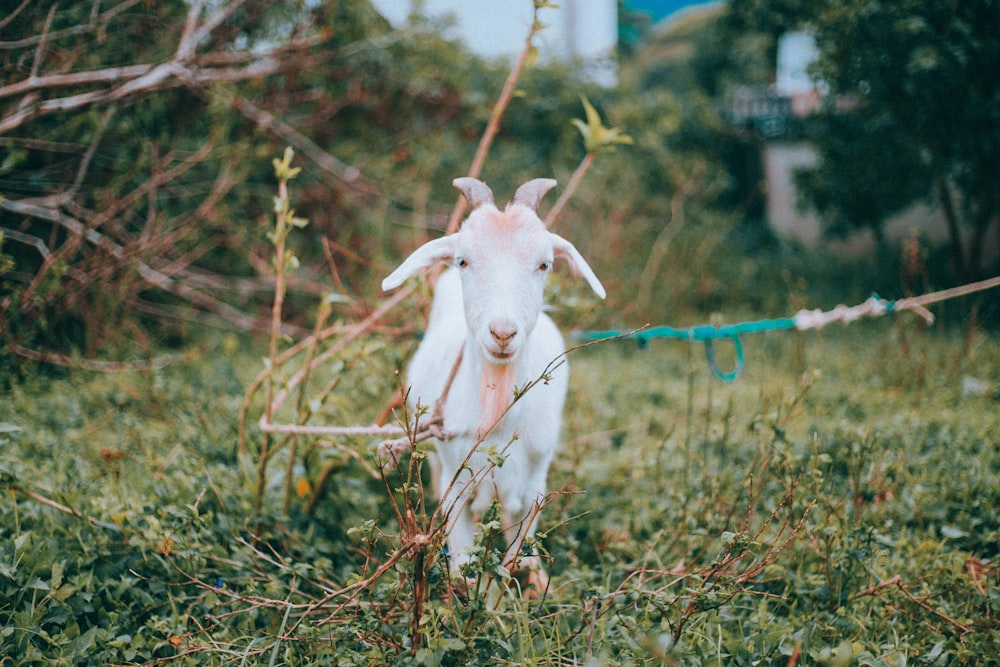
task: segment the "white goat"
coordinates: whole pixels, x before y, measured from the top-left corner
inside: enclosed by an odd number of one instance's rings
[[[472,177],[453,180],[473,209],[457,233],[423,244],[381,283],[384,290],[393,289],[420,270],[442,262],[453,265],[438,278],[427,330],[408,368],[410,404],[432,405],[447,392],[443,408],[443,428],[452,438],[437,442],[434,465],[438,498],[449,515],[447,521],[451,568],[454,573],[471,558],[476,514],[484,512],[496,498],[500,503],[508,551],[504,559],[509,568],[517,565],[517,548],[535,533],[538,511],[546,493],[547,471],[557,446],[568,373],[565,363],[549,368],[566,350],[554,322],[543,312],[543,287],[556,258],[565,258],[602,299],[606,290],[572,244],[546,229],[536,212],[540,200],[557,181],[539,178],[522,185],[504,211],[497,210],[490,188]],[[529,584],[543,589],[548,582],[536,556],[525,557],[519,565],[527,570]],[[548,377],[515,402],[515,391],[547,373]],[[502,464],[494,467],[488,461],[491,452],[501,454]],[[457,363],[457,371],[448,390],[448,380]]]

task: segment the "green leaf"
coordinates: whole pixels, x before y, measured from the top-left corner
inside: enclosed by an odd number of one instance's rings
[[[63,580],[63,576],[65,565],[65,561],[60,560],[58,561],[54,561],[51,568],[50,586],[52,590],[57,590],[61,587]]]
[[[285,151],[282,159],[275,158],[272,162],[276,177],[280,181],[287,181],[292,179],[300,173],[301,168],[297,167],[291,167],[291,162],[294,156],[294,152],[291,147],[287,147]]]
[[[633,139],[619,128],[604,126],[598,112],[585,96],[581,96],[581,101],[584,107],[586,122],[579,119],[572,119],[571,122],[575,125],[582,135],[586,151],[589,153],[612,152],[617,145],[632,145]]]
[[[947,525],[940,527],[940,531],[943,536],[949,539],[960,539],[968,536],[968,533],[954,526]]]

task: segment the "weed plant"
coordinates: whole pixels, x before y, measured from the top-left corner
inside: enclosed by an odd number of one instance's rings
[[[731,386],[712,379],[697,348],[666,341],[641,350],[624,341],[593,346],[570,354],[573,385],[539,541],[549,560],[553,587],[539,598],[524,597],[500,565],[495,517],[483,516],[472,583],[448,581],[444,551],[428,522],[435,502],[423,496],[422,457],[414,454],[386,484],[370,475],[376,441],[357,437],[334,448],[313,447],[292,470],[301,493],[329,466],[320,498],[307,513],[305,494],[285,508],[282,465],[273,470],[256,514],[256,481],[242,469],[234,445],[244,392],[258,362],[227,338],[160,370],[98,375],[83,371],[22,382],[0,405],[2,482],[6,490],[0,527],[0,664],[418,664],[422,665],[993,664],[1000,647],[997,624],[1000,462],[1000,345],[980,329],[917,330],[916,320],[900,317],[808,334],[776,334],[747,340],[747,372]],[[348,419],[373,401],[373,382],[391,394],[398,355],[374,356],[323,410],[330,419]],[[405,549],[415,534],[427,534],[426,545]]]
[[[242,347],[237,337],[213,338],[167,365],[125,366],[110,374],[68,369],[35,377],[23,372],[0,407],[0,482],[6,491],[0,522],[0,664],[377,665],[812,665],[993,664],[1000,647],[997,624],[1000,481],[1000,344],[975,322],[931,330],[908,315],[815,332],[771,334],[746,340],[747,371],[729,386],[714,380],[699,349],[661,340],[641,349],[621,340],[577,348],[569,354],[572,384],[565,417],[564,446],[554,466],[538,539],[523,548],[544,554],[552,580],[550,589],[529,596],[502,565],[505,548],[495,507],[480,519],[476,557],[458,581],[449,577],[443,514],[427,493],[426,444],[416,445],[392,468],[376,455],[380,438],[309,432],[310,425],[372,423],[402,389],[398,372],[409,352],[408,338],[367,326],[332,323],[333,303],[321,302],[313,335],[288,347],[280,327],[284,278],[298,264],[284,244],[288,233],[305,223],[291,209],[286,183],[295,175],[289,153],[275,164],[280,187],[273,235],[277,274],[271,338]],[[425,296],[415,289],[398,298],[419,311]],[[570,322],[585,303],[553,314]],[[427,417],[401,413],[403,424]],[[268,350],[263,372],[255,353]]]
[[[321,301],[312,335],[288,346],[281,320],[288,277],[298,264],[289,235],[307,221],[294,215],[286,185],[296,173],[289,153],[275,163],[279,186],[272,242],[276,277],[269,340],[208,337],[170,363],[124,365],[105,375],[70,367],[32,376],[33,361],[0,380],[9,390],[0,407],[0,655],[0,665],[584,665],[989,665],[1000,655],[1000,568],[1000,344],[974,320],[931,330],[906,315],[815,332],[774,334],[745,340],[747,370],[736,383],[714,380],[699,349],[661,340],[641,349],[621,340],[578,348],[569,354],[572,384],[564,421],[564,444],[552,470],[538,539],[524,548],[544,554],[552,587],[528,596],[505,568],[497,507],[480,517],[476,556],[459,580],[449,578],[442,513],[428,494],[427,444],[415,444],[393,468],[376,457],[380,437],[309,432],[310,425],[372,423],[403,389],[398,372],[410,352],[411,332],[343,323],[330,298]],[[715,182],[701,167],[664,206],[674,227],[656,234],[645,264],[620,267],[621,299],[605,314],[564,292],[553,315],[564,323],[625,323],[687,303],[707,313],[734,302],[758,317],[790,315],[829,282],[787,263],[727,262],[734,220],[684,214],[687,195]],[[586,155],[569,181],[567,199],[602,150],[628,141],[587,103]],[[426,305],[426,294],[412,288],[381,306],[405,304],[411,316]],[[647,233],[609,243],[621,258]],[[669,261],[677,280],[666,286],[655,280]],[[428,416],[399,409],[398,420],[409,425]],[[838,297],[854,302],[854,287],[840,283]]]

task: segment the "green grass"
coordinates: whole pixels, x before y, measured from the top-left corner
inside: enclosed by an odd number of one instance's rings
[[[921,330],[914,319],[901,316],[803,334],[785,333],[746,337],[747,371],[731,386],[712,379],[699,347],[661,340],[642,350],[629,343],[607,343],[573,352],[562,450],[549,476],[553,494],[542,516],[542,546],[548,555],[553,588],[541,599],[522,598],[497,565],[494,535],[484,528],[477,570],[490,585],[461,591],[447,582],[431,500],[422,505],[421,480],[407,465],[382,483],[348,449],[369,460],[377,441],[300,439],[293,473],[299,492],[284,510],[284,461],[270,466],[260,511],[255,513],[257,431],[251,427],[249,454],[240,457],[236,445],[239,409],[266,346],[235,352],[232,339],[155,372],[103,375],[77,371],[22,380],[0,402],[0,480],[5,488],[0,513],[0,665],[106,664],[571,665],[987,665],[999,655],[1000,545],[1000,344],[990,332],[942,327]],[[363,342],[315,375],[317,390],[339,369],[342,381],[310,423],[365,423],[387,402],[404,348],[376,339]],[[323,472],[330,474],[311,513],[303,511]],[[426,547],[413,546],[416,533],[430,536]],[[984,391],[967,378],[992,383]]]

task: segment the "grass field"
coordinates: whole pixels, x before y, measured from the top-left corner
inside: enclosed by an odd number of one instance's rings
[[[606,343],[573,352],[562,450],[550,474],[551,495],[540,527],[553,585],[542,598],[522,597],[499,564],[489,516],[480,535],[479,587],[452,586],[444,575],[440,527],[433,525],[417,459],[381,480],[371,473],[375,439],[299,438],[289,463],[287,443],[267,471],[259,501],[257,458],[262,436],[251,426],[246,453],[237,448],[239,411],[264,349],[240,349],[235,338],[221,338],[157,371],[107,374],[46,369],[18,382],[0,403],[0,481],[6,491],[0,516],[0,665],[142,664],[389,665],[998,665],[1000,593],[1000,345],[994,333],[967,327],[921,327],[915,318],[900,316],[817,332],[746,337],[747,371],[728,386],[712,378],[699,348],[678,342]],[[341,380],[321,405],[312,403],[310,423],[366,423],[386,402],[407,349],[393,341],[374,339],[357,344],[314,374],[316,392],[339,373]],[[258,399],[250,410],[251,423],[261,414]]]

